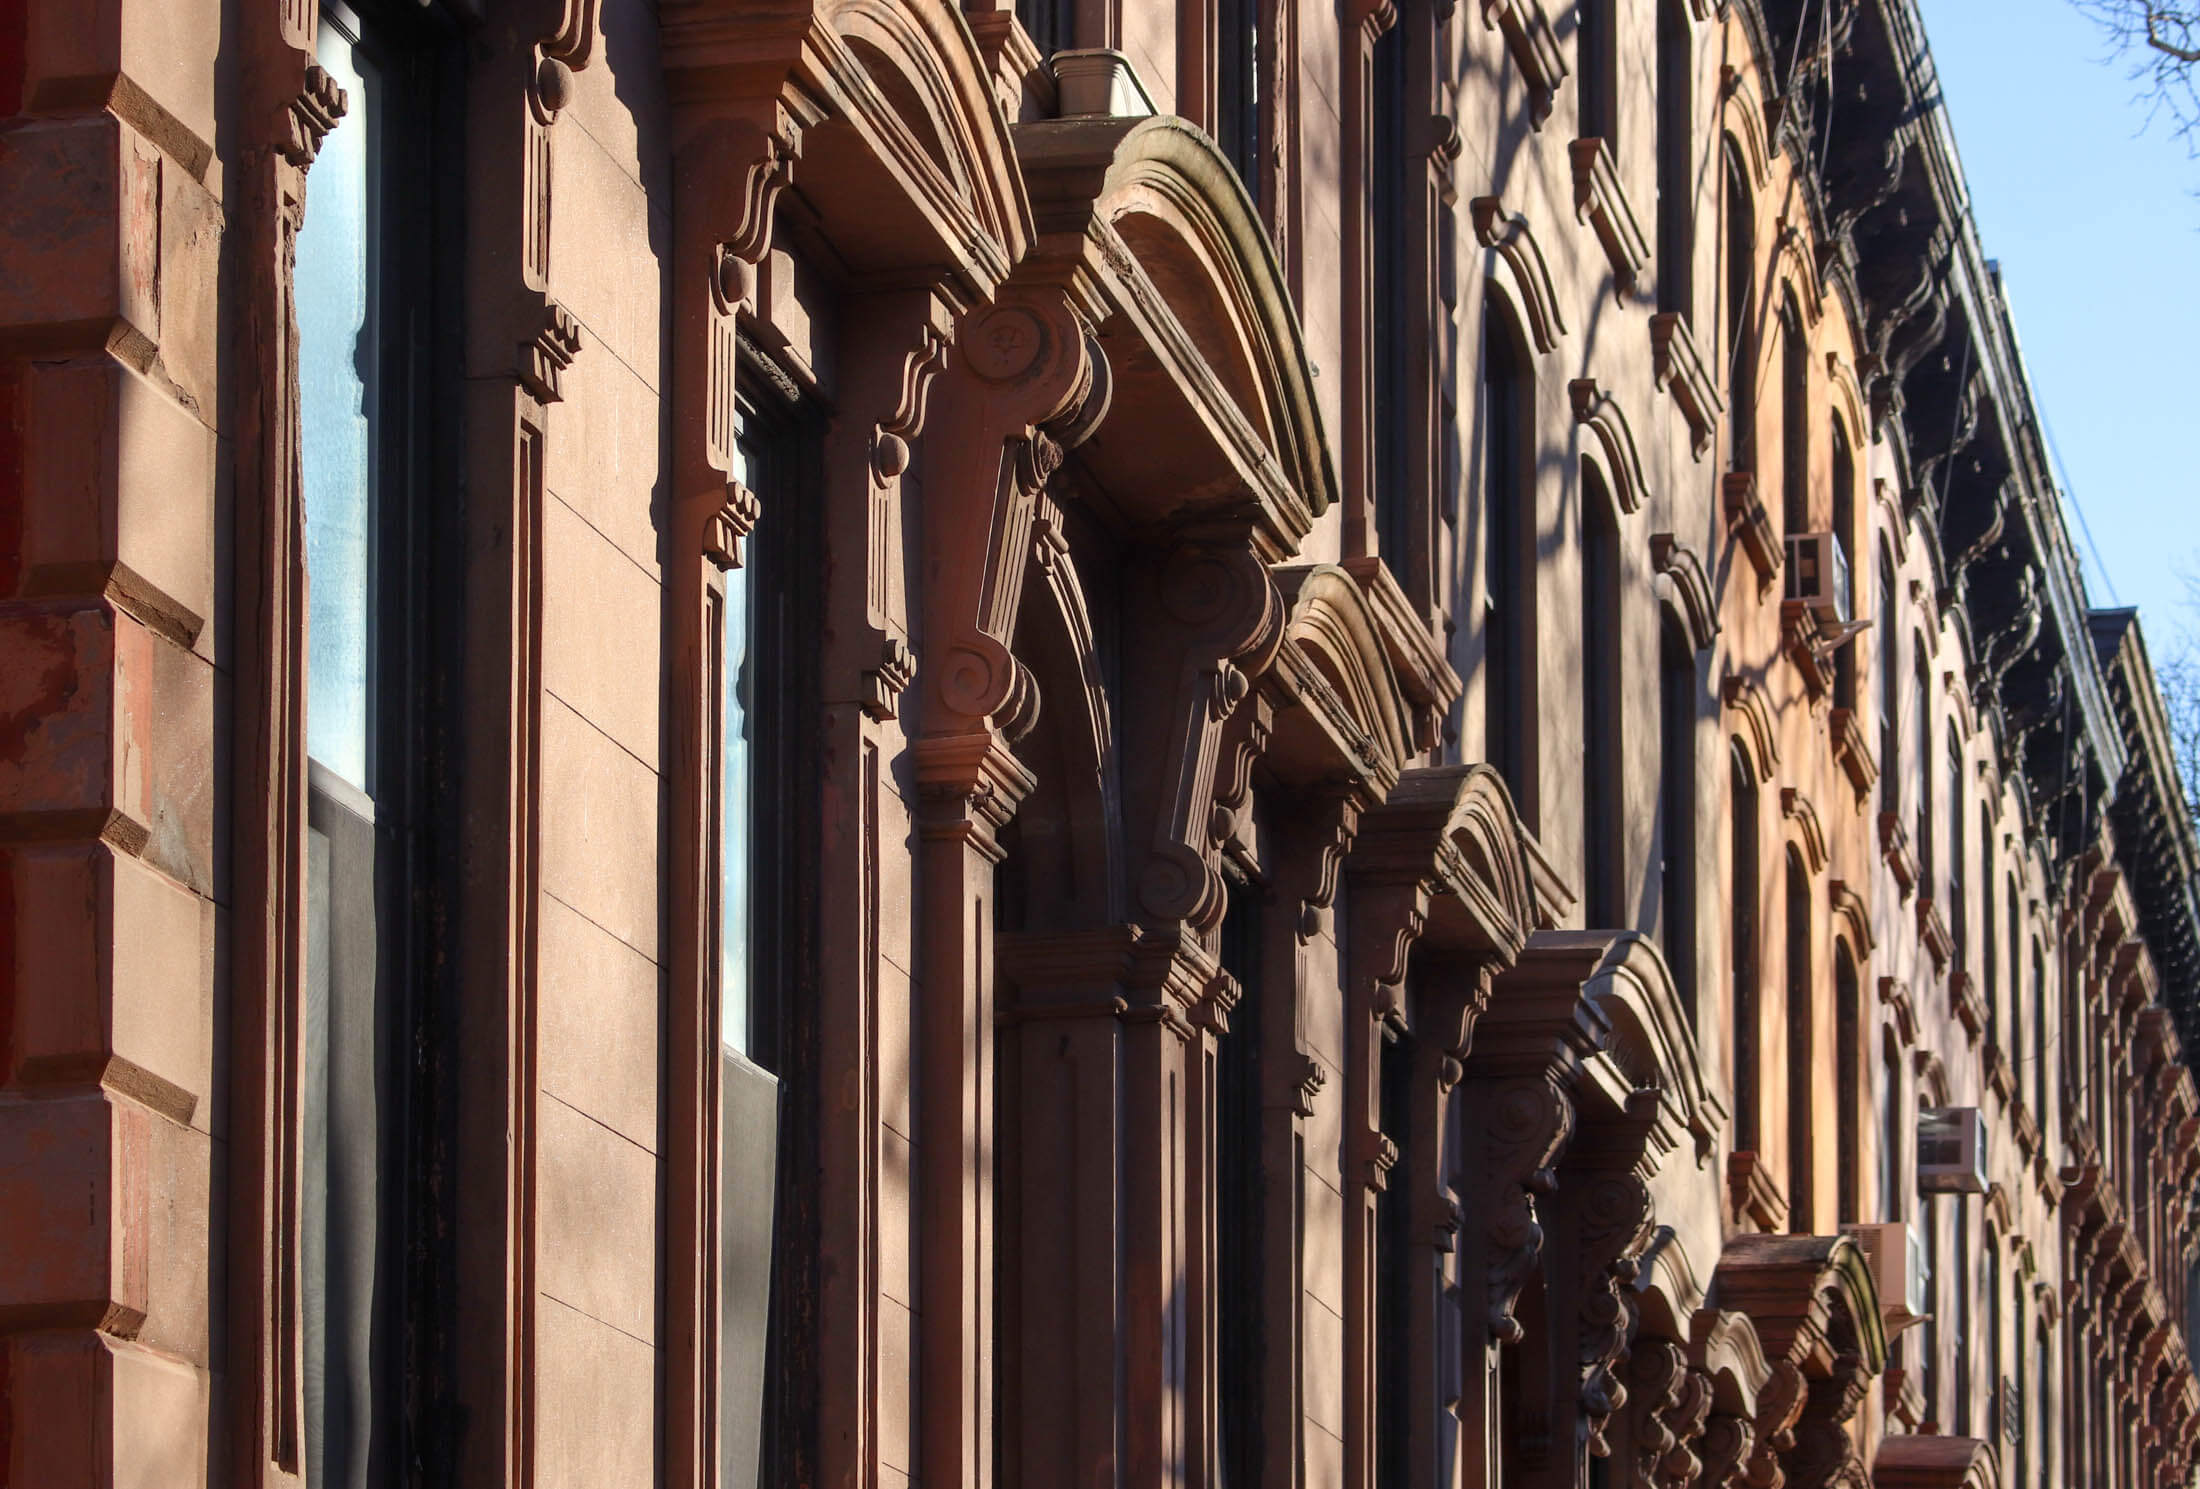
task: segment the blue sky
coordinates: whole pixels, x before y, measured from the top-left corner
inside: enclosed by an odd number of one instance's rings
[[[2200,634],[2200,612],[2187,602],[2185,574],[2200,576],[2200,467],[2190,441],[2200,430],[2194,360],[2200,349],[2200,164],[2161,119],[2149,125],[2125,61],[2116,57],[2094,23],[2063,0],[1920,0],[1987,256],[1999,259],[2039,405],[2099,555],[2097,564],[2074,511],[2065,516],[2086,565],[2090,603],[2138,605],[2156,658],[2166,655],[2179,633]]]

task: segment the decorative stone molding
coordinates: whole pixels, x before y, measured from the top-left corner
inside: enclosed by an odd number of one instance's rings
[[[1613,269],[1616,299],[1623,305],[1636,289],[1642,270],[1650,260],[1651,248],[1627,200],[1608,143],[1601,138],[1587,137],[1574,140],[1570,147],[1576,219],[1591,224]]]
[[[1883,975],[1878,984],[1879,999],[1888,1009],[1897,1037],[1905,1047],[1915,1047],[1919,1030],[1915,1004],[1908,983],[1897,977]]]
[[[1772,182],[1772,139],[1754,81],[1747,71],[1729,63],[1720,66],[1721,96],[1735,132],[1743,147],[1742,153],[1748,165],[1754,186],[1761,191]]]
[[[1539,130],[1552,112],[1555,96],[1569,72],[1564,53],[1538,0],[1481,0],[1484,25],[1501,31],[1509,52],[1528,90],[1532,125]]]
[[[1604,463],[1611,480],[1611,492],[1622,514],[1630,515],[1640,510],[1651,495],[1629,422],[1614,397],[1590,377],[1569,381],[1568,388],[1576,424],[1587,427],[1597,438],[1604,455]]]
[[[1846,933],[1860,965],[1876,948],[1876,942],[1871,930],[1869,908],[1859,893],[1845,879],[1833,878],[1829,885],[1829,898],[1834,922]]]
[[[1815,808],[1807,797],[1793,787],[1783,787],[1779,793],[1783,818],[1794,824],[1798,843],[1803,849],[1805,865],[1812,874],[1823,872],[1829,861],[1828,841]]]
[[[1567,331],[1562,305],[1543,252],[1524,214],[1508,211],[1499,197],[1493,195],[1474,198],[1469,204],[1478,244],[1493,251],[1508,268],[1534,348],[1539,352],[1553,351]]]
[[[1814,712],[1825,703],[1833,688],[1836,660],[1827,649],[1818,621],[1805,603],[1799,600],[1783,599],[1780,608],[1780,633],[1782,650],[1793,664],[1804,685],[1805,695]]]
[[[1721,695],[1724,706],[1739,716],[1740,735],[1759,784],[1770,784],[1779,765],[1775,717],[1769,699],[1760,685],[1745,676],[1731,673],[1722,682]]]
[[[1725,409],[1724,399],[1693,338],[1686,316],[1678,312],[1661,312],[1650,317],[1655,386],[1670,393],[1681,410],[1691,431],[1691,453],[1700,462],[1710,448],[1718,416]]]
[[[1651,540],[1652,564],[1661,584],[1669,588],[1676,609],[1684,621],[1692,645],[1699,653],[1713,644],[1721,630],[1717,602],[1699,555],[1671,532],[1653,534]]]

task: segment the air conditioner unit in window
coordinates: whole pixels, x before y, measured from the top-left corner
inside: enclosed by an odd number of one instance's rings
[[[1786,599],[1800,602],[1813,613],[1822,631],[1834,632],[1849,624],[1852,617],[1850,570],[1846,551],[1834,533],[1790,534],[1786,539]]]
[[[1842,1229],[1859,1244],[1868,1263],[1878,1295],[1886,1331],[1891,1335],[1924,1320],[1927,1311],[1925,1262],[1921,1233],[1907,1221],[1852,1224]]]
[[[1916,1152],[1918,1187],[1921,1193],[1958,1193],[1983,1194],[1987,1190],[1984,1130],[1981,1112],[1974,1107],[1933,1107],[1920,1110]]]

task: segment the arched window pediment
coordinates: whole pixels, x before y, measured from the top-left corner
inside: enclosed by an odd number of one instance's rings
[[[1337,496],[1337,481],[1301,328],[1266,232],[1236,173],[1208,136],[1181,117],[1075,118],[1018,125],[1014,137],[1039,228],[1033,271],[1082,278],[1094,287],[1088,306],[1115,378],[1112,408],[1079,457],[1118,502],[1141,518],[1181,520],[1194,507],[1258,510],[1271,553],[1287,555]]]

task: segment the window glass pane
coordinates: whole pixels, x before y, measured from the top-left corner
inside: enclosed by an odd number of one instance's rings
[[[380,81],[368,58],[336,19],[323,15],[318,59],[350,100],[346,116],[327,137],[311,170],[307,213],[297,243],[295,284],[299,337],[301,445],[309,599],[307,675],[308,752],[327,768],[370,794],[373,652],[370,617],[374,562],[372,507],[375,347],[373,331],[374,141]]]
[[[721,1038],[727,1047],[745,1055],[751,1052],[750,982],[751,836],[753,778],[750,706],[753,692],[750,568],[736,567],[725,572],[720,638],[723,686],[720,799],[721,809]],[[738,441],[732,478],[747,486],[757,479],[752,452],[746,442]],[[755,544],[745,544],[744,559],[754,562]]]

